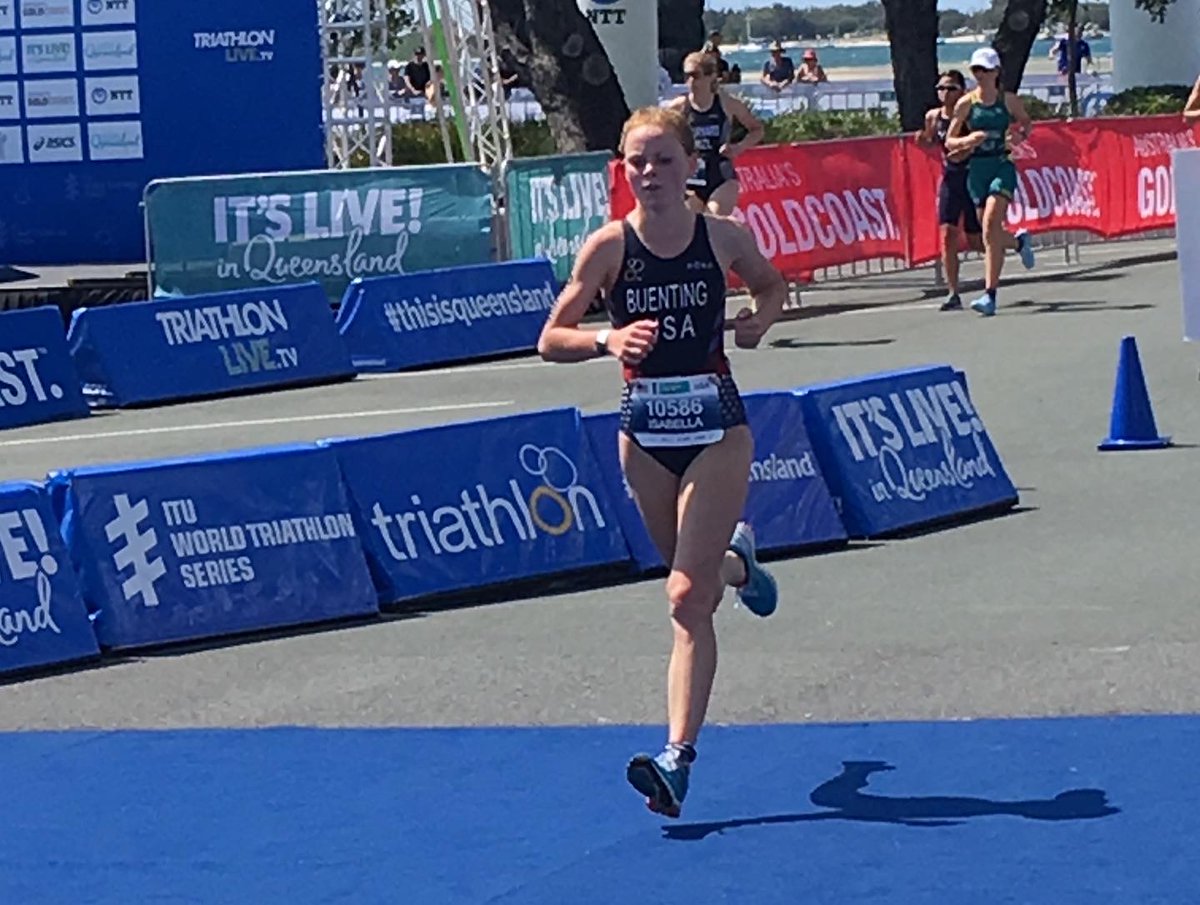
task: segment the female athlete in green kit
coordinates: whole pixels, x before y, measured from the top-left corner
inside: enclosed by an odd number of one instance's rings
[[[973,201],[979,209],[984,238],[986,278],[984,294],[970,304],[973,309],[986,316],[994,315],[996,308],[996,295],[1006,249],[1016,248],[1026,269],[1034,267],[1034,253],[1027,233],[1022,231],[1013,236],[1005,228],[1005,216],[1017,186],[1016,169],[1009,155],[1008,144],[1010,130],[1018,143],[1027,140],[1031,127],[1031,120],[1021,101],[1015,94],[1004,92],[1000,85],[1000,57],[994,49],[987,47],[975,50],[970,61],[971,72],[977,83],[977,88],[963,97],[955,107],[946,142],[948,151],[972,151],[968,166],[967,187]]]

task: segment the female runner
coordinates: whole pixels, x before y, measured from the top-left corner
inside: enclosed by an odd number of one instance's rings
[[[940,311],[960,310],[962,306],[959,290],[959,255],[964,237],[967,247],[976,252],[983,252],[982,230],[975,207],[967,188],[968,152],[952,152],[946,150],[945,143],[955,106],[965,90],[965,78],[959,70],[949,69],[939,76],[936,88],[941,105],[927,111],[922,131],[917,134],[917,142],[924,144],[937,144],[943,149],[943,174],[938,193],[938,208],[943,268],[949,294]]]
[[[677,818],[686,794],[697,738],[703,724],[717,664],[714,615],[727,586],[734,586],[743,604],[758,616],[770,615],[778,602],[774,579],[757,563],[752,530],[740,520],[747,494],[754,442],[723,345],[727,270],[734,270],[752,295],[755,307],[739,310],[733,337],[738,348],[755,348],[780,313],[787,291],[783,278],[761,254],[750,231],[730,220],[692,211],[684,200],[684,185],[697,164],[693,131],[680,113],[659,107],[635,110],[624,126],[621,143],[625,173],[637,204],[625,219],[608,223],[589,236],[541,334],[537,349],[546,361],[573,362],[611,354],[622,363],[624,376],[619,447],[622,468],[650,535],[670,569],[665,586],[674,636],[667,685],[669,727],[666,747],[659,755],[637,754],[627,766],[627,778],[653,811]],[[595,332],[578,326],[590,303],[603,290],[613,327]]]
[[[1021,101],[1015,94],[1005,92],[1000,85],[1000,57],[994,49],[987,47],[976,49],[969,62],[978,87],[958,101],[945,143],[950,152],[971,152],[967,177],[968,190],[979,212],[984,234],[986,283],[984,294],[971,303],[971,307],[984,316],[995,315],[997,290],[1006,250],[1013,247],[1017,250],[1026,269],[1034,267],[1034,254],[1027,232],[1022,231],[1013,236],[1005,230],[1005,216],[1016,189],[1016,170],[1008,152],[1009,132],[1018,143],[1028,139],[1032,122]]]
[[[687,94],[671,102],[668,107],[684,114],[690,124],[699,158],[699,165],[687,181],[691,209],[727,216],[735,209],[738,200],[739,184],[733,161],[738,155],[761,141],[765,127],[749,110],[742,101],[719,89],[717,64],[711,55],[696,52],[685,57],[683,69],[688,89]],[[739,142],[730,142],[733,121],[742,125],[747,133]]]

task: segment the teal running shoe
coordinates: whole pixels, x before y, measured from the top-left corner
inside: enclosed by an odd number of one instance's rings
[[[1032,269],[1035,265],[1035,254],[1031,242],[1030,236],[1027,230],[1020,230],[1015,235],[1018,244],[1017,251],[1025,269]]]
[[[751,526],[745,522],[738,522],[728,548],[739,555],[745,564],[747,579],[745,585],[737,589],[738,600],[753,613],[761,617],[769,616],[776,610],[778,599],[777,581],[757,562],[755,540]]]
[[[694,753],[688,755],[690,751],[669,745],[659,755],[652,757],[647,754],[637,754],[627,765],[627,780],[646,800],[647,807],[652,811],[672,818],[679,818],[681,807],[688,791],[690,768]]]
[[[985,317],[989,317],[994,315],[996,311],[996,300],[993,294],[985,293],[970,303],[970,307],[977,312]]]

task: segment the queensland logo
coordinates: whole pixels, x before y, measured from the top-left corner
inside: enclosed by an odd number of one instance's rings
[[[752,461],[750,473],[750,482],[777,481],[798,481],[818,476],[811,450],[806,452],[801,456],[780,456],[773,452],[767,458]]]
[[[269,62],[274,59],[276,33],[274,29],[209,32],[197,32],[193,34],[194,45],[195,49],[204,51],[215,50],[223,53],[225,61],[230,63],[249,62]]]
[[[971,489],[979,482],[999,477],[987,451],[985,430],[959,379],[949,381],[866,398],[848,401],[833,406],[830,413],[855,463],[873,461],[876,476],[869,477],[870,492],[878,504],[892,501],[921,502],[931,495]]]
[[[120,32],[111,34],[106,33],[86,34],[84,40],[84,53],[88,69],[100,69],[137,68],[137,38],[134,32]]]
[[[0,646],[13,647],[25,637],[45,631],[62,634],[51,610],[53,596],[51,579],[59,570],[58,562],[50,551],[46,528],[37,509],[24,509],[17,512],[0,512],[0,552],[10,578],[19,584],[33,580],[37,603],[30,609],[7,606],[0,607]]]
[[[607,527],[595,494],[580,482],[578,470],[572,459],[558,447],[524,444],[517,453],[517,472],[498,493],[481,482],[445,495],[454,502],[432,507],[417,494],[410,494],[411,509],[389,514],[378,501],[372,506],[370,522],[380,536],[391,558],[399,562],[501,547],[511,542],[527,543],[536,541],[540,535],[559,537],[571,531],[601,530]],[[531,479],[538,482],[530,489]]]

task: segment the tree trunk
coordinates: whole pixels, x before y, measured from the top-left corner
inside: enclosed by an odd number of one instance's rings
[[[894,83],[902,128],[906,131],[915,131],[922,128],[925,112],[937,103],[935,86],[938,75],[937,48],[938,25],[937,0],[883,0],[886,28],[889,41]]]
[[[1001,23],[996,35],[993,45],[1001,57],[1003,86],[1007,90],[1014,93],[1018,90],[1034,41],[1043,24],[1047,10],[1047,0],[1008,0]]]
[[[704,0],[659,0],[658,17],[660,61],[676,83],[683,83],[682,61],[687,54],[700,49],[705,41],[705,32],[703,20]]]
[[[541,106],[557,149],[563,154],[591,150],[617,150],[622,125],[630,113],[623,93],[602,45],[589,21],[572,0],[488,0],[498,44],[511,50],[516,59],[529,67],[531,88]]]

